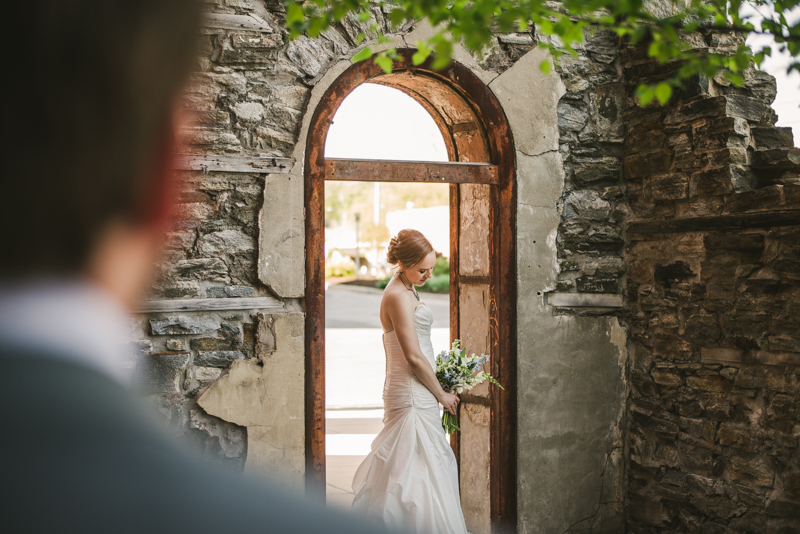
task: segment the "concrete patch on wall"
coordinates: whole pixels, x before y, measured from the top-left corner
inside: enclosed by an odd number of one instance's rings
[[[294,485],[298,489],[302,489],[305,463],[304,437],[304,313],[286,313],[259,317],[260,321],[272,320],[270,334],[274,333],[274,352],[258,350],[254,359],[234,361],[228,374],[215,382],[199,397],[197,402],[207,413],[247,428],[248,450],[245,471],[268,475]],[[257,343],[256,347],[270,346],[271,342]]]
[[[258,276],[277,296],[285,298],[299,298],[305,296],[305,285],[304,268],[305,264],[304,197],[302,170],[298,173],[270,175],[265,184],[263,206],[259,216],[259,243]]]
[[[518,503],[519,533],[566,532],[579,526],[589,532],[614,531],[615,525],[624,525],[622,459],[625,388],[624,383],[624,344],[620,344],[618,319],[611,317],[576,317],[554,314],[553,308],[545,304],[544,294],[555,287],[559,271],[556,240],[560,219],[557,204],[563,193],[565,172],[559,148],[558,102],[566,90],[558,75],[543,76],[537,65],[548,56],[545,51],[534,49],[490,84],[507,113],[517,147],[518,213],[517,217],[518,327]]]

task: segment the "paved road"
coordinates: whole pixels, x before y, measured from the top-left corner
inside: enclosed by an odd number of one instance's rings
[[[382,290],[357,286],[338,284],[329,286],[326,292],[326,328],[381,328],[379,313]],[[449,328],[449,295],[433,294],[424,292],[420,294],[422,300],[428,303],[434,314],[434,328]]]
[[[333,285],[326,291],[326,406],[336,409],[349,408],[382,407],[382,392],[385,375],[385,360],[382,338],[382,331],[378,315],[382,290],[352,286]],[[434,315],[432,338],[434,349],[439,352],[449,345],[449,297],[445,295],[435,295],[423,293],[422,297],[432,308]]]

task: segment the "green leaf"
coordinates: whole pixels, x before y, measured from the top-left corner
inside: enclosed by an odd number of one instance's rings
[[[366,47],[357,53],[351,58],[351,62],[356,63],[367,59],[372,56],[372,51],[370,47]]]
[[[665,105],[669,100],[672,94],[672,88],[669,84],[663,83],[659,83],[655,89],[655,94],[660,104]]]
[[[539,67],[540,71],[545,75],[549,75],[551,71],[551,63],[549,59],[547,59],[540,62]]]
[[[384,55],[379,55],[375,57],[374,62],[380,66],[383,71],[387,74],[391,74],[392,70],[392,59]]]
[[[431,53],[431,50],[424,42],[420,41],[417,44],[417,51],[412,56],[412,63],[415,65],[419,65],[425,62]]]
[[[305,21],[305,15],[302,8],[299,4],[293,3],[289,3],[286,9],[286,22],[287,26],[289,26],[297,23],[301,23]]]

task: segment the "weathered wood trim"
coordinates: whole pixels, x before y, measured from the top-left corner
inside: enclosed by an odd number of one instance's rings
[[[157,300],[146,301],[140,304],[135,311],[139,313],[158,313],[220,311],[247,310],[286,310],[283,301],[270,297],[253,297],[251,298],[211,298],[191,299]]]
[[[800,353],[796,352],[780,351],[754,350],[750,350],[730,348],[713,348],[703,347],[701,350],[701,363],[708,363],[760,364],[764,365],[783,366],[787,365],[800,366]]]
[[[253,14],[244,15],[211,13],[206,13],[203,17],[202,26],[209,28],[254,31],[264,33],[273,33],[273,30],[266,21]]]
[[[460,258],[459,250],[460,234],[460,184],[449,184],[449,214],[450,236],[450,269],[449,273],[450,325],[450,344],[454,340],[460,338],[460,317],[459,312],[460,286],[459,264]],[[456,459],[458,476],[460,481],[460,432],[455,432],[450,435],[450,444]],[[456,413],[457,425],[461,424],[461,411],[460,406]],[[454,151],[451,156],[455,155]]]
[[[193,154],[180,154],[175,157],[174,168],[178,170],[189,170],[207,172],[252,173],[269,173],[273,174],[288,173],[292,169],[294,162],[292,158],[269,157],[261,157],[230,155]]]
[[[485,163],[435,162],[405,161],[340,159],[329,158],[325,160],[325,180],[359,181],[414,182],[443,183],[465,183],[496,184],[498,179],[497,166]]]
[[[636,221],[628,223],[626,230],[628,234],[646,234],[675,233],[701,231],[730,230],[757,228],[768,228],[784,226],[795,226],[800,225],[800,210],[780,210],[732,215],[724,215],[709,217],[701,217],[651,221]]]
[[[490,510],[493,533],[517,531],[517,364],[516,313],[517,299],[516,274],[516,192],[515,153],[512,133],[503,109],[493,92],[468,68],[456,62],[444,73],[434,71],[428,62],[415,67],[412,61],[413,50],[400,49],[393,69],[398,75],[412,70],[416,81],[426,77],[454,91],[475,113],[482,133],[492,128],[483,138],[488,147],[484,166],[496,166],[496,179],[481,182],[493,185],[492,236],[492,266],[490,280],[490,309],[492,372],[506,389],[491,392]],[[341,178],[327,175],[324,154],[324,140],[336,109],[355,86],[385,75],[378,65],[368,61],[353,65],[343,72],[322,96],[311,118],[307,137],[304,169],[306,192],[306,418],[306,457],[307,493],[325,493],[324,399],[324,279],[324,247],[324,180]],[[381,174],[371,179],[362,175],[351,179],[362,181],[402,181],[391,174]],[[449,163],[450,168],[479,169],[481,166]],[[396,168],[409,162],[382,162]],[[476,178],[453,183],[480,183]]]
[[[483,405],[481,406],[491,407],[491,400],[489,397],[485,397],[469,394],[463,393],[459,395],[461,402],[465,403]]]
[[[478,276],[460,275],[459,279],[459,283],[463,285],[491,285],[491,276]]]
[[[595,293],[547,293],[547,304],[556,307],[594,307],[621,308],[623,304],[622,296],[617,294]]]

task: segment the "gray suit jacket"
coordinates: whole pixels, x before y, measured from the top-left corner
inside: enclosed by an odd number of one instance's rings
[[[153,532],[186,533],[339,533],[358,534],[384,531],[339,512],[334,512],[292,496],[278,486],[248,480],[215,469],[183,454],[132,394],[110,379],[90,369],[48,355],[0,347],[0,531],[11,532],[149,533]]]

